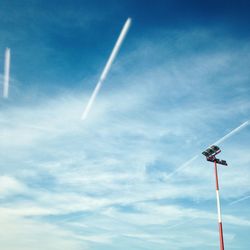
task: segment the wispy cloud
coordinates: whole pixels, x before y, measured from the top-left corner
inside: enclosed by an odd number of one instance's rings
[[[1,192],[1,216],[3,225],[9,223],[4,233],[6,247],[14,227],[18,228],[12,235],[16,237],[20,249],[34,249],[34,242],[30,238],[42,243],[45,237],[49,237],[47,249],[94,249],[97,245],[117,249],[118,243],[123,242],[125,247],[133,245],[135,249],[151,247],[150,249],[165,249],[167,245],[172,249],[198,248],[211,249],[211,242],[217,241],[216,220],[216,211],[213,206],[214,194],[212,170],[204,168],[206,163],[197,157],[190,168],[185,168],[171,178],[166,178],[191,156],[222,136],[228,130],[249,119],[250,99],[243,94],[249,88],[244,78],[233,77],[228,80],[227,75],[232,75],[230,66],[248,62],[238,60],[246,51],[238,47],[222,51],[216,47],[209,53],[202,51],[198,53],[192,47],[192,40],[204,42],[198,32],[190,34],[180,32],[169,37],[176,37],[176,44],[172,48],[169,40],[156,37],[153,44],[141,39],[132,43],[136,49],[120,58],[114,68],[116,74],[110,75],[109,82],[92,111],[91,118],[82,123],[79,119],[83,100],[87,101],[88,93],[79,94],[80,91],[64,92],[57,96],[39,98],[35,101],[20,104],[18,99],[7,105],[1,106],[0,122]],[[242,131],[223,144],[223,153],[232,167],[221,170],[223,209],[225,200],[237,199],[246,193],[248,178],[247,173],[250,158],[245,149],[249,146],[249,127],[245,126]],[[236,228],[250,226],[246,213],[241,215],[227,210],[223,218],[229,226],[226,237],[232,246],[236,245],[234,237]],[[246,76],[249,72],[239,65],[234,75]],[[23,224],[26,233],[22,238],[18,237]],[[204,240],[192,240],[194,235],[199,235]],[[192,231],[188,223],[180,224],[186,221],[192,221]],[[181,55],[186,50],[190,56]],[[132,68],[128,75],[127,67]],[[50,237],[47,232],[54,232]],[[34,94],[30,89],[30,97]],[[212,34],[208,33],[205,40]]]

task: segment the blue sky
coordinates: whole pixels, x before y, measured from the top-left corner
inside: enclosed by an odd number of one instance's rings
[[[213,167],[200,155],[204,149],[250,119],[250,79],[249,4],[245,1],[121,1],[0,1],[0,68],[3,69],[5,47],[11,47],[11,71],[10,94],[8,100],[0,99],[0,222],[1,228],[0,247],[5,250],[58,249],[71,250],[142,249],[169,250],[219,249]],[[222,214],[226,249],[248,250],[250,246],[248,237],[250,230],[250,172],[250,126],[248,125],[220,144],[223,151],[220,157],[228,161],[229,167],[219,167]],[[91,111],[86,121],[81,121],[80,117],[125,21],[128,17],[132,17],[132,26]],[[197,158],[183,169],[182,165],[198,154]],[[0,82],[2,86],[3,77],[1,69]]]

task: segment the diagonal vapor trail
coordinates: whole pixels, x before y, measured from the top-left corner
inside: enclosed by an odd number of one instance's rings
[[[234,201],[229,204],[229,205],[233,205],[245,200],[249,199],[250,197],[250,195],[243,197]]]
[[[234,134],[238,132],[244,128],[249,125],[249,121],[247,121],[245,122],[239,126],[223,137],[215,142],[215,143],[210,146],[214,145],[218,145],[223,142],[227,139],[234,135]]]
[[[131,18],[128,18],[124,25],[116,43],[108,60],[105,66],[97,84],[92,94],[84,111],[82,115],[81,119],[84,120],[86,119],[89,112],[95,100],[98,93],[99,92],[103,82],[106,78],[114,61],[123,42],[130,27],[131,23]]]
[[[225,141],[225,140],[229,138],[244,128],[249,125],[249,120],[245,122],[241,124],[241,125],[234,129],[230,132],[221,138],[211,145],[218,145]],[[198,155],[196,155],[187,161],[179,167],[172,172],[166,176],[164,177],[167,178],[168,178],[174,175],[184,169],[190,165],[190,163],[194,162],[200,155],[196,154]]]
[[[200,155],[196,155],[184,163],[179,167],[172,172],[166,176],[165,177],[165,178],[169,178],[171,177],[182,170],[183,169],[189,166],[190,164],[191,163],[195,161],[199,156]]]
[[[5,55],[4,71],[4,75],[3,92],[3,96],[4,98],[8,98],[9,90],[9,84],[10,68],[10,49],[8,48],[6,48]]]
[[[8,120],[0,119],[0,125],[7,125],[5,126],[9,129],[11,129],[13,126],[14,123],[15,128],[24,128],[37,130],[47,132],[60,132],[63,130],[50,128],[43,126],[31,124],[20,123],[16,124],[15,121],[11,120]]]

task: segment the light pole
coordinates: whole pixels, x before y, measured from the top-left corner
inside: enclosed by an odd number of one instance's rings
[[[224,160],[220,160],[216,158],[216,155],[220,153],[221,151],[219,147],[214,145],[212,146],[203,152],[201,153],[206,157],[207,161],[214,162],[214,171],[215,175],[216,193],[217,207],[218,217],[219,232],[220,244],[220,250],[224,250],[224,245],[223,232],[222,221],[220,204],[219,189],[219,182],[218,177],[217,164],[221,164],[222,165],[227,166],[227,162]]]

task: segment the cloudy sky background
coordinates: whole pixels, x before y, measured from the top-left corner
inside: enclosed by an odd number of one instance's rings
[[[8,100],[0,99],[0,204],[0,248],[6,250],[58,250],[82,250],[169,249],[174,250],[215,249],[219,247],[215,195],[215,186],[212,166],[200,156],[185,168],[175,172],[183,164],[238,126],[250,119],[250,78],[249,5],[243,1],[211,1],[204,3],[192,1],[113,1],[0,1],[0,67],[3,69],[5,48],[11,47],[11,72],[10,95]],[[249,250],[250,214],[250,174],[250,126],[247,126],[220,145],[223,151],[219,157],[228,161],[230,167],[219,167],[225,245],[226,249]],[[132,17],[133,23],[119,54],[86,121],[81,121],[80,117],[127,17]],[[3,81],[2,69],[0,75],[1,86]]]

